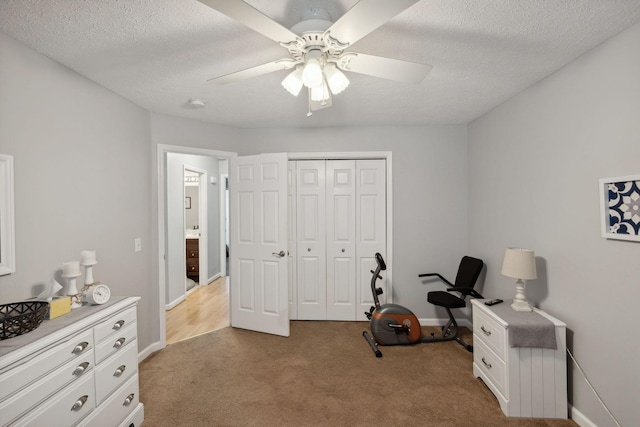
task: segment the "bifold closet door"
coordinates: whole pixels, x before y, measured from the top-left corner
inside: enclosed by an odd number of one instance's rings
[[[326,320],[327,311],[326,284],[326,239],[325,216],[325,160],[309,161],[296,161],[297,220],[296,261],[298,316],[298,320]]]
[[[356,221],[355,160],[327,160],[326,165],[326,230],[327,252],[327,319],[334,320],[356,320]]]
[[[379,252],[386,260],[387,256],[386,249],[386,165],[384,160],[356,160],[356,225],[357,277],[358,283],[356,293],[357,302],[356,313],[356,320],[367,320],[364,313],[374,304],[371,289],[371,271],[376,269],[375,253]],[[377,286],[383,289],[384,293],[379,297],[382,304],[386,301],[386,274],[382,274],[383,278],[377,282]]]

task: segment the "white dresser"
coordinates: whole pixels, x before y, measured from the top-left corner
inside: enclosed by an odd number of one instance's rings
[[[0,341],[0,426],[98,426],[113,427],[117,426],[136,427],[142,423],[144,416],[143,404],[139,402],[136,306],[139,298],[128,297],[113,297],[106,305],[84,306],[56,319],[44,321],[37,329],[24,335]]]
[[[557,349],[529,347],[511,347],[509,335],[509,323],[497,314],[492,308],[485,305],[483,299],[475,299],[471,301],[473,309],[473,336],[474,358],[473,371],[475,376],[481,378],[496,397],[504,414],[512,417],[557,418],[567,419],[568,415],[567,386],[566,336],[566,324],[538,309],[533,310],[554,325]],[[510,309],[506,301],[500,305]]]

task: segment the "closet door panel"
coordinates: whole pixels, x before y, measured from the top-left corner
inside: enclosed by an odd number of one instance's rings
[[[357,268],[358,273],[356,295],[357,305],[356,314],[357,320],[367,320],[363,312],[368,311],[373,302],[370,283],[371,279],[371,270],[376,268],[375,253],[378,252],[386,259],[386,160],[356,160],[356,220],[357,228],[356,232]],[[382,288],[386,292],[386,275],[382,280],[377,282],[377,286]],[[380,294],[380,303],[386,302],[386,293]]]
[[[333,160],[326,162],[326,171],[327,181],[326,192],[327,212],[326,216],[327,232],[327,318],[333,320],[356,320],[356,255],[355,164],[355,160]]]
[[[297,195],[297,222],[296,227],[297,235],[296,244],[297,258],[298,320],[325,320],[327,315],[326,301],[326,230],[324,217],[325,213],[325,161],[296,161],[296,168],[297,181],[296,185]]]
[[[288,161],[288,216],[289,220],[288,225],[288,257],[289,263],[288,276],[289,290],[289,315],[291,320],[295,320],[298,318],[297,309],[297,277],[296,273],[297,269],[296,257],[297,255],[296,246],[296,223],[297,225],[296,208],[296,161]]]

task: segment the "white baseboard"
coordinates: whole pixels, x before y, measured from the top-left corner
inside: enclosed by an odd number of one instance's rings
[[[176,306],[182,302],[186,299],[186,295],[183,295],[181,296],[172,302],[166,305],[165,306],[165,310],[169,310]]]
[[[160,341],[153,343],[138,353],[138,363],[142,362],[144,360],[153,353],[162,349],[161,345],[160,347]]]
[[[420,318],[419,321],[422,326],[445,326],[449,319],[427,318]],[[471,330],[473,330],[471,321],[467,319],[455,319],[460,327],[466,327]]]
[[[591,421],[583,414],[581,412],[571,405],[570,406],[570,418],[580,426],[583,427],[598,427],[596,424]]]
[[[208,284],[212,283],[212,282],[221,277],[222,277],[222,273],[221,272],[209,278],[208,281],[207,285]]]

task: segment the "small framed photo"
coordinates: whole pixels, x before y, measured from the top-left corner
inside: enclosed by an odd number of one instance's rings
[[[185,197],[185,209],[191,209],[191,197]]]
[[[640,175],[611,178],[600,179],[601,223],[602,238],[613,239],[635,241],[640,241]]]

